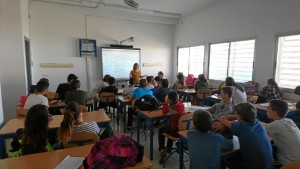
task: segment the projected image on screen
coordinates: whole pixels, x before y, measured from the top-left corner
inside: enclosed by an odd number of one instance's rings
[[[109,74],[114,77],[120,79],[129,78],[130,71],[132,70],[132,67],[134,63],[140,63],[140,49],[126,49],[106,48],[101,48],[102,58],[102,64],[103,76],[107,74]]]

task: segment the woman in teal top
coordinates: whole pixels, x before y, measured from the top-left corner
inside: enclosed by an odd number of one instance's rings
[[[31,107],[28,112],[25,120],[25,124],[24,126],[22,140],[19,140],[20,146],[19,150],[12,152],[11,157],[15,157],[23,155],[33,154],[42,152],[53,151],[53,149],[49,143],[48,142],[47,134],[48,130],[48,125],[49,121],[48,116],[48,111],[46,106],[39,104]]]

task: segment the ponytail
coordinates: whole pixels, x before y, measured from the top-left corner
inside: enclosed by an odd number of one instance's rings
[[[237,84],[238,83],[235,83],[234,79],[231,77],[227,77],[225,81],[227,87],[228,86],[233,86],[240,90],[243,94],[244,91],[244,88],[242,86]]]
[[[62,143],[66,143],[70,140],[72,133],[75,122],[74,112],[70,111],[72,110],[65,109],[65,112],[63,120],[60,125],[60,128],[58,130],[58,140]]]

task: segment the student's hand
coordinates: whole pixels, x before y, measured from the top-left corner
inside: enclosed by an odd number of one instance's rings
[[[212,127],[215,132],[223,131],[226,127],[226,126],[219,122],[214,122],[212,126]]]

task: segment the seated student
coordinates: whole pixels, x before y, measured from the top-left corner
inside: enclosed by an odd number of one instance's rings
[[[118,88],[116,88],[115,83],[115,78],[113,77],[109,77],[108,80],[108,84],[110,85],[102,89],[99,95],[100,98],[101,93],[107,92],[108,93],[112,93],[116,95],[117,95],[118,91]],[[106,103],[102,102],[101,103],[101,99],[99,103],[99,108],[103,108],[106,107]],[[116,101],[112,101],[114,102],[109,103],[109,106],[116,108],[117,106],[117,105]]]
[[[31,85],[30,88],[29,93],[35,93],[36,91],[36,85]],[[44,81],[48,83],[50,86],[49,79],[45,78],[42,78],[38,81],[41,82],[39,81]]]
[[[232,133],[238,137],[240,145],[240,156],[232,165],[233,168],[244,169],[273,169],[272,160],[273,162],[272,154],[272,150],[270,142],[267,133],[261,124],[256,118],[256,108],[252,104],[248,103],[241,103],[234,106],[235,115],[231,116],[223,116],[218,119],[220,123],[221,123],[232,130]],[[237,120],[238,121],[229,121],[232,120]]]
[[[163,163],[164,159],[166,156],[166,152],[171,149],[173,145],[173,141],[170,139],[168,139],[167,144],[167,148],[165,148],[165,136],[162,135],[162,133],[167,133],[171,135],[171,136],[178,137],[178,122],[180,117],[185,113],[184,110],[184,104],[179,101],[179,97],[176,91],[171,91],[166,98],[165,102],[163,106],[162,113],[164,114],[171,113],[175,113],[170,115],[170,123],[171,124],[160,127],[158,133],[159,151],[161,152],[160,156],[161,156],[159,163]]]
[[[87,100],[87,92],[80,90],[81,84],[79,80],[73,80],[71,83],[72,90],[66,92],[65,97],[65,103],[70,103],[68,102],[74,101],[78,103],[80,105],[85,105]]]
[[[137,87],[133,86],[135,85],[134,78],[130,78],[129,80],[129,84],[128,88],[124,88],[123,91],[122,95],[124,96],[131,97],[133,92]]]
[[[204,110],[197,110],[193,115],[193,122],[195,129],[190,130],[188,133],[188,145],[190,161],[190,169],[207,169],[209,168],[216,169],[220,168],[220,159],[221,155],[220,153],[222,149],[233,149],[233,143],[229,140],[225,139],[222,135],[210,131],[212,127],[212,117],[210,113]]]
[[[279,162],[283,165],[294,162],[299,162],[300,160],[300,133],[299,129],[295,123],[290,119],[284,117],[287,115],[288,109],[288,105],[285,101],[279,100],[271,100],[268,109],[267,114],[270,119],[275,120],[271,123],[267,124],[265,128],[268,133],[272,136],[274,142],[277,149],[277,152],[276,152]]]
[[[68,91],[72,90],[71,83],[73,80],[77,80],[79,78],[74,74],[69,74],[67,78],[68,83],[67,81],[67,83],[63,83],[59,84],[59,85],[56,91],[57,95],[57,99],[60,100],[65,100],[65,93]]]
[[[259,103],[269,101],[273,99],[277,99],[279,100],[283,99],[280,97],[282,97],[282,93],[280,89],[274,79],[268,79],[267,84],[267,86],[266,86],[260,90],[260,95],[257,101],[257,103]]]
[[[33,106],[28,110],[28,112],[25,121],[25,125],[23,131],[22,139],[18,141],[19,145],[14,147],[11,148],[13,148],[11,156],[14,157],[20,156],[50,151],[54,150],[48,142],[47,134],[48,130],[48,125],[49,121],[48,116],[48,111],[46,106],[44,105],[38,104]]]
[[[300,86],[297,86],[294,91],[294,94],[299,95],[300,95]],[[296,105],[296,109],[300,109],[300,101],[298,101]]]
[[[153,79],[154,81],[153,76],[148,76],[146,77],[147,83],[146,89],[151,90],[155,87],[154,86],[152,83]]]
[[[208,81],[204,75],[205,74],[199,74],[198,77],[198,82],[197,80],[194,86],[196,92],[198,89],[209,89],[210,87],[210,83],[209,85]]]
[[[233,114],[233,110],[232,95],[233,91],[232,87],[227,87],[227,86],[222,88],[220,96],[221,96],[222,100],[221,102],[215,104],[207,110],[213,115],[213,119],[215,120],[220,117],[222,116],[229,115]]]
[[[146,79],[140,79],[139,85],[140,87],[134,90],[132,94],[132,98],[131,96],[130,101],[132,101],[140,98],[145,95],[152,95],[153,97],[153,92],[151,90],[147,90],[146,88],[147,84]],[[129,107],[128,110],[128,115],[127,130],[129,131],[131,130],[133,118],[132,115],[136,115],[136,113],[134,109],[134,107]]]
[[[153,93],[154,96],[156,96],[158,91],[161,87],[161,82],[162,78],[161,80],[157,75],[152,81],[152,85],[155,87],[152,89],[151,89]]]
[[[243,102],[247,102],[247,95],[242,86],[239,85],[235,83],[234,79],[231,77],[227,77],[225,81],[225,85],[227,86],[231,86],[233,89],[233,93],[232,98],[234,106],[235,105]]]
[[[102,78],[104,79],[97,81],[96,85],[95,86],[92,90],[93,95],[94,93],[94,98],[97,102],[98,104],[99,100],[99,94],[102,89],[103,88],[108,86],[108,79],[110,76],[111,75],[107,74]]]
[[[94,121],[89,122],[85,122],[83,118],[82,119],[82,114],[80,109],[80,105],[77,103],[73,101],[67,104],[65,108],[64,118],[63,119],[58,130],[58,139],[60,142],[61,143],[67,143],[71,137],[72,133],[85,132],[91,132],[97,134],[99,134],[100,130],[96,122]]]
[[[161,71],[159,71],[157,77],[161,78],[160,79],[160,80],[165,79],[164,77],[164,73]]]
[[[167,79],[163,79],[161,83],[161,88],[158,89],[156,97],[160,102],[164,102],[165,101],[165,97],[169,94],[168,93],[172,91],[173,90],[167,87],[169,87],[169,83]]]
[[[177,75],[177,81],[173,84],[172,89],[175,91],[179,90],[177,89],[182,89],[184,86],[184,76],[182,72],[179,72]]]
[[[29,96],[26,100],[24,107],[24,109],[28,109],[33,106],[37,104],[41,104],[46,106],[49,107],[48,99],[43,95],[47,94],[48,90],[49,83],[48,83],[44,81],[40,81],[39,83],[38,81],[36,88],[36,92],[32,94],[29,95]]]

